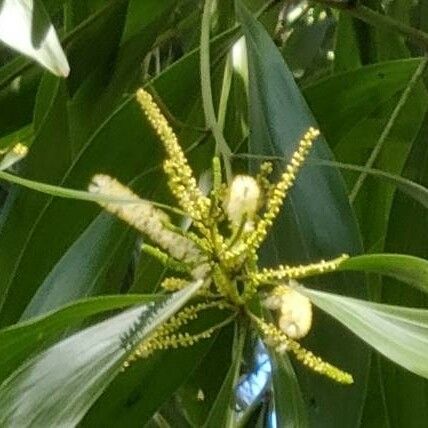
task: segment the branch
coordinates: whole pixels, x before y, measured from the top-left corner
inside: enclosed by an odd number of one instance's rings
[[[421,46],[428,51],[428,34],[418,29],[402,23],[390,17],[377,12],[354,1],[338,0],[312,0],[313,2],[333,8],[349,14],[354,17],[370,25],[377,27],[382,27],[389,30],[396,31],[406,37],[411,41]]]

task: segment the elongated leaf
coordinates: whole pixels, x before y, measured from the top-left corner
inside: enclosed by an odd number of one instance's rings
[[[60,342],[28,362],[15,372],[0,387],[0,400],[2,411],[0,418],[0,424],[4,426],[50,426],[54,425],[73,426],[79,422],[90,407],[112,380],[119,374],[122,364],[131,350],[122,343],[124,337],[137,322],[141,327],[138,332],[138,339],[143,340],[184,305],[202,285],[202,281],[198,281],[172,296],[162,304],[139,306],[84,330]]]
[[[295,427],[300,427],[302,428],[309,427],[305,404],[299,387],[298,380],[288,355],[281,355],[271,352],[270,356],[272,367],[272,379],[277,426],[290,428]]]
[[[176,395],[179,406],[182,412],[191,425],[195,427],[200,427],[205,423],[222,386],[231,364],[231,354],[233,335],[232,325],[219,333],[210,350],[204,357],[201,363],[182,387],[178,390]],[[219,360],[223,363],[219,365]]]
[[[193,346],[186,348],[171,349],[164,351],[157,352],[148,359],[144,359],[137,361],[124,373],[113,381],[87,414],[81,423],[82,427],[92,427],[100,425],[104,427],[129,426],[138,426],[145,425],[151,418],[171,396],[186,380],[192,372],[196,370],[201,361],[213,345],[215,335],[209,339],[201,341]],[[225,311],[212,310],[203,314],[196,320],[191,322],[186,328],[187,332],[194,333],[204,331],[225,320],[228,315]]]
[[[66,77],[69,73],[69,68],[67,60],[60,44],[54,28],[50,22],[42,2],[38,0],[2,0],[0,3],[0,40],[14,49],[32,58],[56,75]]]
[[[77,299],[96,294],[99,290],[97,285],[112,263],[114,258],[116,263],[119,256],[117,249],[121,249],[127,256],[129,251],[123,251],[122,244],[127,236],[129,231],[118,220],[106,214],[100,214],[67,251],[39,288],[22,315],[22,319],[30,318],[61,306]],[[116,241],[116,248],[112,248],[110,240]],[[109,282],[116,283],[109,277]],[[118,266],[124,263],[117,263]]]
[[[66,329],[75,326],[89,316],[106,311],[120,308],[134,304],[159,300],[161,296],[126,295],[121,296],[110,296],[91,298],[73,303],[43,316],[19,323],[13,326],[0,331],[0,382],[4,380],[19,364],[37,351],[42,347],[46,347]]]
[[[370,272],[390,276],[413,286],[428,294],[428,261],[424,259],[412,256],[399,254],[370,254],[353,257],[347,260],[340,265],[339,270],[350,270]]]
[[[317,82],[305,88],[304,93],[311,108],[314,112],[327,139],[334,145],[341,139],[345,137],[350,130],[360,123],[397,94],[405,88],[421,61],[417,58],[385,62],[376,64],[337,74]]]
[[[264,248],[262,260],[270,265],[281,263],[300,263],[348,252],[354,254],[361,251],[360,240],[354,217],[349,205],[341,178],[336,171],[328,171],[312,167],[302,170],[296,183],[289,195],[283,215],[278,219],[270,240]],[[247,42],[250,79],[250,134],[249,149],[252,154],[284,156],[289,159],[303,133],[311,126],[316,126],[315,120],[295,83],[292,75],[287,68],[272,41],[261,26],[240,5],[239,12]],[[301,387],[305,388],[303,394],[310,412],[310,423],[318,427],[351,427],[358,426],[365,387],[368,358],[367,348],[343,329],[339,329],[327,319],[319,317],[316,333],[308,337],[309,347],[339,365],[353,372],[357,380],[356,385],[345,394],[335,385],[324,381],[305,370],[298,369]],[[358,296],[365,296],[365,288],[348,276],[342,280],[347,284],[346,292]],[[329,159],[331,155],[324,141],[316,141],[314,150],[316,157]],[[338,292],[344,288],[339,280],[328,284],[329,289]],[[335,347],[329,346],[332,330],[336,332],[337,342]]]
[[[385,356],[398,364],[419,375],[428,378],[428,310],[409,308],[379,304],[308,289],[304,289],[304,293],[311,299],[314,304],[338,320],[344,325]]]
[[[235,328],[235,335],[234,339],[232,361],[225,379],[204,426],[206,428],[215,428],[220,426],[227,428],[236,426],[237,414],[235,408],[235,388],[239,375],[242,362],[242,355],[247,331],[245,327],[236,325]]]
[[[382,357],[380,361],[383,392],[385,405],[388,411],[391,428],[400,428],[404,426],[411,428],[418,428],[422,421],[428,420],[428,380],[407,371]],[[418,205],[404,195],[397,193],[391,212],[391,216],[387,233],[386,251],[393,253],[400,252],[423,258],[428,258],[428,241],[425,234],[428,229],[428,218],[425,208]],[[428,308],[428,295],[416,289],[399,282],[395,278],[383,277],[382,282],[382,302],[394,305],[401,305],[424,308]],[[406,165],[403,175],[427,187],[428,183],[428,148],[426,141],[428,122],[426,117],[424,123],[412,148],[412,152]]]

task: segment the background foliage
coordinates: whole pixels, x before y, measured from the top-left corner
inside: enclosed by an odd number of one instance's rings
[[[351,371],[357,380],[353,388],[339,386],[294,365],[286,356],[268,355],[251,336],[243,349],[230,352],[234,334],[231,328],[192,348],[161,352],[118,375],[123,349],[117,350],[118,337],[140,314],[139,309],[117,315],[117,309],[154,301],[147,311],[156,311],[159,295],[154,295],[165,270],[138,252],[138,234],[78,194],[40,184],[85,190],[93,174],[101,172],[113,175],[149,199],[170,203],[159,166],[162,159],[161,146],[133,100],[134,90],[143,85],[158,97],[199,175],[209,169],[215,143],[203,112],[202,92],[206,86],[200,67],[200,39],[203,2],[196,0],[2,0],[0,8],[0,82],[0,148],[13,164],[12,147],[19,141],[30,148],[27,157],[1,174],[0,269],[0,426],[53,426],[66,422],[83,426],[222,426],[423,427],[428,419],[427,365],[423,357],[428,341],[427,291],[428,277],[427,257],[428,147],[426,143],[428,95],[425,89],[428,40],[428,5],[425,0],[352,1],[214,1],[211,16],[210,73],[218,123],[232,151],[233,171],[252,171],[263,157],[274,157],[279,172],[307,126],[318,125],[324,136],[304,170],[263,253],[263,264],[307,262],[340,254],[401,253],[412,256],[363,256],[351,259],[342,272],[311,282],[308,294],[316,304],[342,322],[316,311],[313,331],[304,343],[328,360]],[[192,288],[171,298],[163,317],[180,307],[196,290]],[[338,295],[333,302],[317,289],[373,301],[365,305]],[[420,308],[408,312],[375,303]],[[342,323],[380,352],[374,353]],[[217,313],[197,325],[215,323]],[[412,374],[389,359],[421,375]],[[346,270],[370,272],[367,276]]]

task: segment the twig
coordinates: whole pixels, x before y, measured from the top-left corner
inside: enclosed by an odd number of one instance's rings
[[[410,40],[428,50],[428,33],[407,25],[386,15],[379,13],[365,6],[359,4],[355,1],[337,0],[312,0],[313,2],[342,11],[371,25],[377,27],[383,27],[392,31],[396,31],[406,37]]]

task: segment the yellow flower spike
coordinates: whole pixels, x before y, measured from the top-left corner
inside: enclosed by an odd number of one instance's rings
[[[165,172],[169,178],[168,184],[172,192],[183,209],[194,219],[200,221],[208,218],[210,209],[210,199],[203,195],[197,184],[192,171],[174,133],[167,120],[160,110],[149,93],[143,89],[139,89],[136,93],[136,99],[147,118],[164,145],[168,158],[164,163],[164,168]]]
[[[297,279],[306,277],[335,271],[343,261],[349,258],[349,255],[344,254],[336,258],[328,261],[323,260],[318,263],[316,263],[305,265],[291,266],[285,265],[279,265],[278,268],[271,269],[269,268],[265,268],[261,270],[250,274],[249,277],[250,281],[258,285],[259,284],[276,282],[279,280],[284,280]]]
[[[233,249],[229,250],[225,256],[225,261],[235,259],[248,252],[255,253],[266,237],[268,232],[271,227],[281,208],[288,191],[292,186],[296,180],[296,176],[300,169],[315,140],[320,134],[319,130],[310,127],[300,142],[297,150],[295,151],[280,180],[272,189],[271,195],[267,201],[266,210],[261,220],[258,221],[255,231],[251,233],[245,242]]]
[[[203,339],[209,338],[215,330],[223,325],[221,322],[218,326],[212,327],[200,333],[195,334],[183,333],[177,332],[180,328],[186,325],[191,321],[197,319],[199,312],[213,308],[228,309],[229,305],[223,301],[216,301],[214,302],[204,302],[186,307],[172,317],[155,331],[146,339],[139,343],[131,354],[123,364],[122,369],[129,367],[131,363],[141,358],[146,358],[158,350],[164,350],[172,348],[185,347],[191,346]]]
[[[334,380],[339,383],[346,384],[353,384],[353,376],[324,361],[320,357],[316,356],[311,352],[302,347],[299,343],[291,339],[274,325],[270,323],[267,323],[252,314],[249,314],[262,334],[265,342],[268,346],[276,350],[276,352],[281,353],[288,351],[292,352],[295,356],[297,360],[312,370],[322,375],[324,375]]]
[[[23,157],[27,155],[29,150],[27,146],[21,143],[17,143],[12,149],[12,153],[16,155],[16,156]]]
[[[161,286],[164,289],[170,292],[172,292],[180,290],[184,288],[188,285],[188,281],[185,280],[181,278],[169,277],[167,277],[162,281]]]

